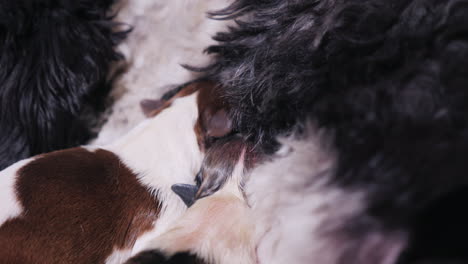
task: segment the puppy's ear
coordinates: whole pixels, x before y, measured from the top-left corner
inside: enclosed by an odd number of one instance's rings
[[[169,90],[163,94],[160,100],[148,99],[143,100],[139,103],[144,114],[148,117],[152,117],[156,115],[166,108],[170,106],[175,99],[182,97],[187,96],[199,90],[199,86],[197,82],[191,82],[180,85],[169,85]],[[166,86],[164,89],[168,89]]]
[[[155,111],[156,112],[164,106],[165,102],[166,101],[160,100],[145,99],[140,102],[140,106],[142,110],[146,117],[150,117],[154,115]]]
[[[232,122],[228,114],[225,109],[220,109],[212,115],[206,118],[207,120],[206,126],[206,130],[207,136],[211,137],[215,137],[217,138],[225,136],[231,132],[232,130]]]
[[[199,84],[200,88],[197,100],[199,115],[199,119],[197,123],[198,130],[203,138],[219,138],[230,134],[233,129],[233,123],[229,113],[229,106],[220,93],[220,87],[213,82],[203,82]]]

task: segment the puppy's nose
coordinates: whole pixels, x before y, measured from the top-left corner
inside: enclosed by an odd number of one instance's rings
[[[189,208],[195,201],[195,196],[198,190],[198,186],[194,185],[186,184],[173,184],[171,188],[182,200]]]

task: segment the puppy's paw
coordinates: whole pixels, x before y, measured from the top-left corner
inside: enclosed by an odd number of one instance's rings
[[[128,264],[203,264],[207,263],[198,258],[194,255],[186,252],[178,253],[170,257],[166,257],[164,254],[159,251],[155,250],[151,250],[149,251],[145,251],[140,253],[132,258],[125,263]]]

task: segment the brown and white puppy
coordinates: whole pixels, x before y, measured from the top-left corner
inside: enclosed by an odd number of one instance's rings
[[[256,263],[255,244],[255,228],[252,213],[245,200],[242,188],[242,183],[245,171],[251,161],[252,152],[242,138],[235,136],[231,136],[216,141],[206,150],[206,154],[200,174],[200,180],[197,193],[190,185],[176,185],[174,189],[184,200],[190,206],[185,214],[168,229],[164,234],[157,236],[148,243],[147,250],[141,253],[126,264],[165,263],[178,263],[247,264]]]
[[[209,127],[211,120],[210,113],[217,113],[207,105],[200,105],[204,100],[200,99],[199,87],[211,85],[208,83],[199,82],[185,86],[152,118],[145,121],[121,139],[110,145],[99,148],[83,147],[49,153],[21,161],[0,172],[0,263],[122,263],[135,253],[140,252],[149,240],[166,232],[173,222],[186,211],[186,206],[171,190],[171,186],[176,183],[193,183],[193,179],[200,167],[203,157],[199,143],[209,137],[196,133],[202,131],[210,131],[218,133],[218,129]],[[219,124],[219,120],[213,123]]]
[[[251,168],[256,158],[253,148],[242,138],[232,132],[232,124],[227,115],[229,107],[222,99],[216,86],[212,85],[205,85],[200,89],[198,98],[199,116],[196,127],[197,135],[201,136],[198,140],[199,144],[205,155],[201,168],[196,178],[196,185],[184,184],[176,184],[172,188],[189,207],[186,213],[177,221],[163,235],[156,235],[147,245],[145,250],[127,262],[127,264],[166,263],[255,263],[254,227],[250,209],[246,203],[242,188],[244,175],[247,169]],[[145,113],[150,116],[158,113],[163,108],[171,104],[171,96],[178,92],[178,88],[164,95],[162,100],[146,100],[142,102],[142,107]]]

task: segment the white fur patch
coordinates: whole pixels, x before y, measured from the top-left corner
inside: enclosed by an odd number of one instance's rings
[[[109,257],[105,260],[105,264],[119,264],[123,263],[130,258],[131,254],[131,250],[129,249],[115,249]]]
[[[164,110],[156,116],[142,123],[130,133],[110,146],[104,148],[112,151],[119,156],[128,167],[138,174],[140,182],[156,193],[157,199],[163,204],[159,219],[156,221],[154,230],[145,234],[136,241],[133,252],[138,252],[147,239],[158,235],[186,211],[186,206],[178,196],[171,190],[171,186],[176,183],[193,183],[196,174],[200,168],[203,155],[199,148],[194,128],[198,115],[198,109],[195,94],[175,100],[170,107]]]
[[[16,192],[16,186],[17,172],[25,165],[33,160],[32,158],[17,162],[0,172],[0,226],[7,220],[18,216],[22,213],[23,209],[17,197]]]
[[[211,58],[202,51],[209,45],[215,43],[211,38],[215,33],[224,29],[228,21],[219,21],[208,19],[205,12],[225,8],[231,0],[127,0],[116,9],[120,10],[116,20],[126,23],[134,27],[128,38],[119,46],[119,50],[124,54],[129,63],[129,69],[114,86],[111,97],[115,100],[110,116],[101,130],[94,144],[101,145],[108,144],[128,132],[145,118],[139,106],[139,102],[143,99],[160,97],[168,85],[180,84],[194,79],[196,75],[182,67],[181,64],[188,64],[196,66],[202,66],[207,65]]]
[[[258,248],[257,252],[260,263],[309,263],[314,262],[324,264],[333,263],[320,256],[326,256],[316,235],[323,221],[333,209],[340,207],[347,211],[341,211],[344,217],[349,213],[353,214],[361,210],[361,197],[357,195],[349,195],[337,189],[332,189],[325,187],[328,177],[332,172],[335,161],[334,157],[330,152],[323,149],[319,137],[311,137],[306,141],[283,140],[285,145],[282,149],[281,156],[271,162],[264,164],[253,170],[246,184],[246,190],[249,202],[253,209],[257,223]],[[290,151],[283,153],[289,147]]]
[[[392,263],[398,255],[404,242],[404,237],[399,233],[386,233],[370,229],[354,236],[345,232],[347,226],[364,214],[365,203],[364,192],[348,191],[329,184],[334,172],[334,168],[336,161],[335,155],[325,145],[319,131],[309,128],[309,134],[307,138],[302,140],[281,140],[291,151],[284,151],[272,161],[261,165],[252,171],[246,184],[246,192],[256,220],[257,252],[259,263],[264,264],[282,264],[286,263],[305,264],[313,263],[328,264],[347,263],[343,256],[351,256],[356,263]]]

